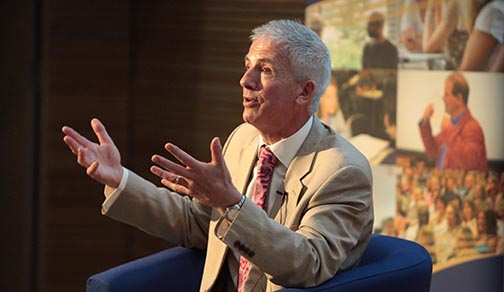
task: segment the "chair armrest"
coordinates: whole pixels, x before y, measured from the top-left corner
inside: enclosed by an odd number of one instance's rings
[[[86,292],[129,292],[152,291],[198,291],[201,281],[205,258],[205,251],[201,250],[189,249],[181,247],[174,247],[146,257],[135,260],[94,275],[87,280]]]
[[[432,272],[432,262],[429,253],[418,243],[394,237],[373,234],[370,243],[359,264],[356,268],[338,273],[331,279],[316,287],[310,288],[286,288],[279,291],[286,292],[302,291],[304,292],[327,291],[335,292],[372,291],[397,291],[420,292],[429,291],[430,287]]]

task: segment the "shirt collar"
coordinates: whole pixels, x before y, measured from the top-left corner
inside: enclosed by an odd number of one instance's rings
[[[296,132],[294,134],[275,143],[267,146],[284,166],[287,167],[293,159],[300,148],[302,144],[308,135],[313,123],[313,114],[304,125]],[[261,136],[259,140],[258,154],[261,146],[265,144],[263,139]]]
[[[457,116],[451,119],[452,125],[457,125],[457,123],[461,120],[462,116],[467,112],[465,111],[464,111]]]

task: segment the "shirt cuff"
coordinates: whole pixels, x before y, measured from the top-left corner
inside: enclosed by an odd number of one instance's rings
[[[103,214],[107,213],[110,208],[114,203],[117,199],[124,189],[128,180],[129,172],[126,168],[123,167],[123,173],[119,186],[116,188],[111,187],[107,185],[105,185],[104,192],[105,198],[106,196],[105,200],[102,204],[102,214]]]

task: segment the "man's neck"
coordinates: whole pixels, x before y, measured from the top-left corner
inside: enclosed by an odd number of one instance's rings
[[[259,130],[263,139],[263,140],[267,145],[271,145],[294,134],[300,130],[308,121],[312,116],[313,115],[310,115],[303,119],[299,119],[295,122],[290,125],[286,128],[281,129],[277,131],[271,131],[269,128],[268,131],[263,131]]]
[[[462,107],[458,109],[453,112],[450,116],[452,120],[457,118],[458,117],[466,111],[466,107]]]
[[[375,38],[374,37],[374,42],[375,44],[384,43],[386,40],[387,39],[383,36],[379,36]]]

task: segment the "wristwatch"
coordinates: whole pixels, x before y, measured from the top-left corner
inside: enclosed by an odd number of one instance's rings
[[[246,196],[244,195],[243,194],[239,202],[233,205],[226,207],[224,212],[223,216],[227,221],[232,222],[234,221],[238,214],[240,210],[246,199]]]

